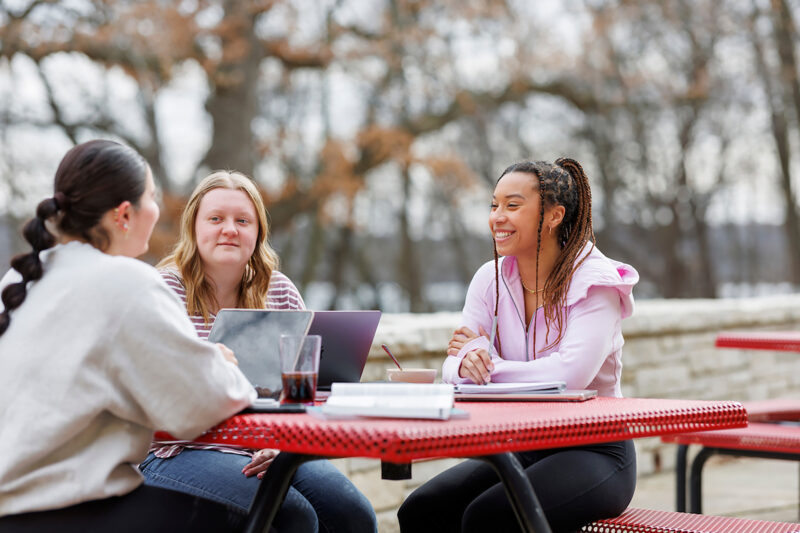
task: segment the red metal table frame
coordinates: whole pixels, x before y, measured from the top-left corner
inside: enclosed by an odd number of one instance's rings
[[[414,460],[437,457],[473,457],[487,460],[498,472],[524,531],[550,532],[530,483],[512,452],[539,449],[565,447],[687,432],[742,427],[747,424],[746,411],[739,402],[659,399],[642,399],[598,398],[585,402],[493,402],[481,403],[459,402],[459,407],[469,412],[470,418],[443,421],[380,419],[321,420],[306,414],[248,414],[235,416],[205,433],[197,440],[253,448],[275,448],[281,450],[261,484],[254,501],[246,532],[266,531],[277,512],[296,468],[305,461],[321,457],[366,457],[394,463],[409,463]]]
[[[800,352],[800,332],[792,331],[777,331],[763,332],[736,331],[732,332],[725,332],[718,334],[715,343],[715,347],[726,348],[751,349],[761,350],[786,351]]]
[[[663,441],[677,444],[676,473],[676,511],[683,512],[687,507],[687,467],[689,470],[689,512],[702,513],[702,469],[707,459],[715,454],[797,461],[799,457],[794,429],[775,427],[769,433],[770,446],[764,451],[764,441],[749,451],[743,443],[759,433],[753,425],[754,431],[725,431],[705,433],[699,435],[685,434],[663,437]],[[729,331],[718,333],[715,342],[715,347],[751,350],[800,352],[800,331]],[[792,399],[773,399],[745,403],[751,422],[769,422],[789,420],[797,420],[800,412],[800,401]],[[692,444],[699,444],[703,448],[695,455],[690,468],[688,464],[688,447]]]
[[[745,428],[711,431],[699,433],[693,432],[662,436],[662,442],[677,444],[676,471],[676,510],[682,512],[687,511],[687,467],[689,471],[689,505],[688,509],[690,513],[702,514],[702,471],[707,460],[714,455],[800,461],[800,437],[797,432],[797,427],[785,426],[755,422]],[[701,450],[695,455],[689,468],[688,459],[688,447],[693,444],[702,446]]]

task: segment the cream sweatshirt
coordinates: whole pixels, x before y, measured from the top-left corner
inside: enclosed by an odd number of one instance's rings
[[[257,397],[254,389],[235,365],[226,361],[216,346],[199,339],[182,306],[155,269],[138,260],[105,254],[87,244],[73,242],[42,252],[45,273],[41,279],[30,283],[24,304],[12,311],[10,327],[0,338],[0,516],[38,510],[52,509],[130,492],[143,481],[136,467],[145,457],[155,429],[162,429],[181,439],[190,439],[249,405]],[[13,269],[0,282],[0,289],[21,278]]]

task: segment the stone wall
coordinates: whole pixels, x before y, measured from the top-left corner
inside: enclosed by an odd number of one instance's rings
[[[715,349],[714,344],[715,335],[722,330],[765,330],[800,329],[800,295],[733,300],[654,300],[637,302],[635,315],[622,323],[626,342],[624,350],[623,395],[633,397],[752,400],[779,397],[800,397],[800,354],[726,349]],[[385,369],[394,365],[379,346],[386,342],[404,366],[441,368],[445,348],[454,329],[458,327],[459,313],[437,313],[433,314],[387,314],[383,316],[371,350],[363,381],[385,380]],[[380,533],[397,532],[396,509],[410,491],[437,473],[454,464],[457,460],[427,461],[413,464],[413,479],[405,481],[385,481],[380,479],[379,461],[363,459],[344,459],[334,461],[367,495],[378,512]],[[674,446],[662,444],[658,438],[636,440],[639,476],[643,476],[674,467]]]

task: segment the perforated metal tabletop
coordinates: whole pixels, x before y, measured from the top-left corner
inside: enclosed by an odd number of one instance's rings
[[[371,457],[393,462],[406,462],[427,457],[450,456],[464,457],[516,451],[570,446],[694,431],[740,427],[746,425],[746,412],[739,402],[676,400],[668,399],[599,398],[585,402],[511,402],[459,403],[458,407],[469,412],[469,418],[443,421],[387,419],[322,420],[308,415],[286,414],[251,414],[235,416],[204,434],[197,440],[259,448],[278,448],[284,451],[338,457]]]
[[[197,440],[256,448],[279,448],[282,452],[270,467],[270,475],[265,476],[253,506],[248,532],[261,531],[271,523],[297,466],[304,461],[319,457],[371,457],[394,463],[405,463],[429,457],[478,457],[490,462],[500,475],[524,530],[549,532],[549,528],[530,484],[512,453],[516,451],[562,447],[706,430],[742,427],[748,423],[746,411],[739,402],[659,399],[638,399],[599,398],[583,402],[510,402],[458,403],[459,407],[469,413],[469,418],[444,421],[387,419],[322,420],[307,414],[249,414],[236,416],[205,433]]]

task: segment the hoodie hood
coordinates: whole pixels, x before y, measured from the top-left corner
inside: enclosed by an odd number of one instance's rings
[[[633,287],[639,280],[639,274],[632,266],[607,258],[593,243],[589,242],[584,247],[575,262],[579,262],[585,258],[573,275],[566,297],[566,306],[572,306],[581,300],[587,297],[590,288],[597,286],[614,288],[619,292],[622,318],[630,317],[634,310],[634,300],[632,294]],[[507,256],[502,259],[502,273],[504,278],[510,282],[518,282],[520,277],[515,256]]]

